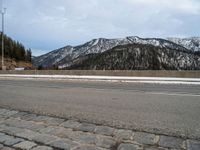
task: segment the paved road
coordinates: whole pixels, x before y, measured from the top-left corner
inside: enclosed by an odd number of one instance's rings
[[[144,131],[167,134],[171,135],[186,136],[190,138],[196,138],[200,139],[200,85],[171,85],[147,84],[125,83],[97,82],[69,81],[55,81],[33,80],[20,80],[0,79],[0,106],[3,107],[35,112],[39,113],[65,117],[93,123],[103,124],[118,127],[127,128]]]

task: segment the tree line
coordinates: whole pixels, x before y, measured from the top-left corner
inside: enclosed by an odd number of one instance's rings
[[[17,61],[23,61],[30,62],[32,61],[31,57],[32,59],[32,54],[31,49],[26,49],[20,42],[13,40],[9,37],[6,35],[4,35],[4,57],[7,58],[15,59]],[[2,42],[2,31],[0,34],[0,57],[2,54],[2,50],[1,48],[2,44],[1,40]]]

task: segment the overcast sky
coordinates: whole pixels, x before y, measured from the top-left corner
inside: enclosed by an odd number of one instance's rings
[[[152,37],[183,37],[200,36],[200,0],[4,0],[4,5],[7,9],[6,16],[6,34],[23,43],[27,48],[31,48],[34,55],[42,54],[67,45],[78,45],[94,38],[104,37],[107,38],[119,38],[129,36]]]

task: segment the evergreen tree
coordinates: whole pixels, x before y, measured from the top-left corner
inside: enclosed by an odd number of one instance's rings
[[[22,44],[17,41],[12,40],[11,38],[5,35],[4,36],[4,56],[7,58],[15,59],[17,61],[24,61],[31,62],[31,60],[32,54],[31,49],[26,49]],[[1,34],[0,39],[1,42],[2,38],[2,31],[0,34]],[[0,49],[2,45],[2,44],[0,41]],[[0,51],[0,56],[2,55],[2,51]]]
[[[31,62],[32,60],[32,54],[31,49],[28,49],[26,52],[26,61]]]

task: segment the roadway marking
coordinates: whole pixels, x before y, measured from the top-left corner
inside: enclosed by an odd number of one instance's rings
[[[200,78],[179,78],[161,77],[131,77],[119,76],[121,77],[115,76],[87,76],[69,75],[26,75],[8,74],[3,74],[1,75],[0,76],[2,78],[19,78],[36,79],[40,79],[59,80],[81,80],[98,81],[117,82],[130,82],[145,83],[164,84],[185,84],[196,85],[200,85]]]
[[[200,97],[200,94],[197,94],[193,93],[195,94],[185,93],[170,93],[156,92],[157,91],[153,92],[148,91],[133,89],[126,89],[120,88],[122,89],[110,89],[108,90],[119,90],[123,92],[124,91],[130,92],[133,93],[145,94],[158,95],[174,96],[186,96],[191,97],[189,96],[194,97]],[[95,88],[92,87],[93,89],[101,91],[107,91],[108,89],[102,89],[98,88],[99,89]],[[80,87],[78,88],[83,88],[83,89],[86,87]]]
[[[194,94],[178,93],[160,93],[154,92],[156,93],[152,92],[146,92],[144,93],[155,95],[161,95],[174,96],[189,96],[196,97],[200,97],[200,95]]]

